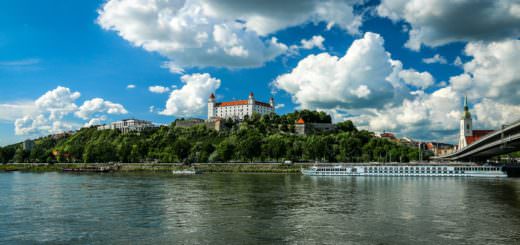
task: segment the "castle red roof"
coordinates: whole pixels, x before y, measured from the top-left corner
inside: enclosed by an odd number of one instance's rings
[[[219,107],[228,106],[233,106],[242,105],[246,105],[248,104],[248,100],[238,100],[236,101],[231,101],[218,103],[215,105]]]
[[[296,124],[305,124],[305,121],[301,118],[299,118],[296,122]]]
[[[255,101],[255,104],[258,105],[266,107],[271,107],[271,105],[270,104],[258,101]]]
[[[248,100],[235,100],[237,101],[232,101],[217,103],[216,104],[217,107],[233,106],[242,105],[246,105],[248,104]],[[258,101],[255,101],[255,105],[257,105],[267,107],[271,107],[271,105],[270,104]]]

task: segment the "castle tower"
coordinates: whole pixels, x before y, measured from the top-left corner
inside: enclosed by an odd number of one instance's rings
[[[214,93],[211,93],[208,100],[208,120],[214,117],[215,117],[215,106],[216,102]]]
[[[275,108],[275,104],[274,99],[272,96],[269,101],[270,106],[274,109]]]
[[[253,105],[255,101],[253,92],[250,92],[248,99],[248,103],[249,105]]]
[[[461,149],[467,146],[466,136],[473,136],[472,120],[467,101],[467,96],[465,96],[464,103],[464,111],[460,121],[459,145],[459,149]]]

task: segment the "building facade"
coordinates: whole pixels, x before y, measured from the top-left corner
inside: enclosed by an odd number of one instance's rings
[[[224,102],[217,102],[213,93],[210,96],[208,100],[208,120],[212,120],[216,118],[226,119],[229,118],[236,120],[243,120],[245,116],[250,116],[254,114],[252,113],[257,113],[261,115],[267,114],[275,112],[275,108],[274,99],[270,97],[269,103],[262,102],[255,100],[253,93],[251,92],[247,100],[240,100]]]
[[[122,133],[137,132],[141,132],[145,130],[157,127],[157,126],[153,124],[149,121],[134,119],[124,119],[124,120],[113,122],[109,124],[103,125],[97,127],[98,130],[110,130],[108,129],[118,130],[122,132]]]
[[[295,133],[298,135],[305,135],[315,133],[331,131],[336,130],[336,126],[334,124],[330,123],[308,123],[306,122],[301,118],[295,122],[294,127]]]

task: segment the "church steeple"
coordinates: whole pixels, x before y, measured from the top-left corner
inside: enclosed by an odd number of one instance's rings
[[[465,96],[464,101],[464,111],[460,121],[459,146],[458,144],[459,149],[461,149],[467,146],[467,142],[466,137],[471,136],[473,135],[472,122],[471,114],[470,114],[467,100],[467,96]]]
[[[464,99],[464,112],[462,118],[463,119],[471,119],[471,112],[470,114],[467,100],[467,96],[465,96]]]

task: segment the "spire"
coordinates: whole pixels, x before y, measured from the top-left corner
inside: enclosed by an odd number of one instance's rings
[[[469,111],[469,108],[467,100],[467,96],[465,94],[464,101],[464,112],[462,118],[465,119],[470,119],[471,117],[471,115]]]
[[[215,97],[214,93],[211,93],[209,97],[211,99],[215,99]]]

